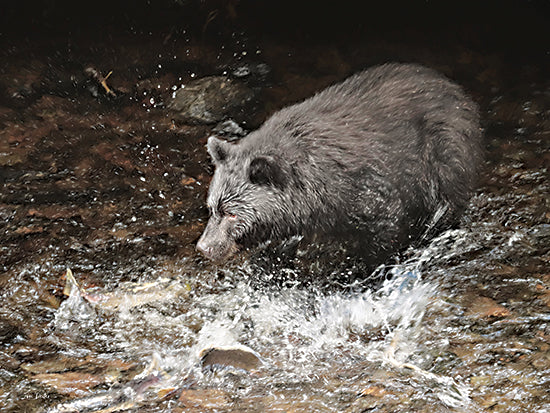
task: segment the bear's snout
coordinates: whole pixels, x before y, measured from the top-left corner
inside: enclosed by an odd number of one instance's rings
[[[196,249],[207,258],[213,261],[222,261],[228,258],[238,249],[234,240],[228,236],[226,225],[224,225],[224,219],[219,222],[215,218],[211,218],[196,245]]]
[[[212,255],[213,250],[213,246],[209,245],[205,242],[203,241],[201,236],[201,238],[197,243],[196,248],[201,254],[210,259]]]

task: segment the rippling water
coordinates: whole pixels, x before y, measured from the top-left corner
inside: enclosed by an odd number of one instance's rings
[[[87,346],[91,341],[103,351],[115,350],[132,357],[139,355],[146,359],[156,352],[160,355],[162,368],[186,381],[192,377],[199,386],[220,386],[225,389],[228,383],[216,375],[202,373],[199,366],[199,354],[204,348],[245,344],[256,351],[263,361],[259,379],[247,379],[249,388],[245,393],[267,392],[300,386],[323,386],[323,378],[334,374],[335,370],[352,374],[350,385],[369,371],[373,372],[377,369],[410,368],[416,380],[432,382],[438,398],[451,406],[468,403],[467,388],[450,378],[430,373],[415,365],[407,362],[414,354],[421,354],[422,326],[423,317],[429,306],[442,305],[436,294],[436,284],[422,281],[420,271],[412,266],[392,267],[392,277],[376,290],[367,289],[358,293],[324,293],[314,290],[287,288],[268,292],[255,289],[244,280],[238,280],[225,291],[204,292],[199,296],[185,298],[178,302],[126,309],[122,308],[104,319],[79,295],[74,294],[61,305],[53,322],[55,333],[65,333],[70,329],[70,334],[77,337],[86,336]],[[334,391],[328,391],[325,397],[327,406],[333,405]],[[90,329],[95,332],[90,336],[85,335]],[[309,390],[317,394],[321,388]],[[302,396],[309,396],[306,390]]]
[[[164,294],[146,305],[122,304],[113,312],[104,315],[75,292],[60,306],[52,323],[54,334],[68,334],[72,337],[67,344],[74,347],[74,338],[86,336],[86,345],[94,347],[95,351],[146,360],[158,354],[161,368],[172,376],[179,385],[237,391],[239,401],[231,407],[235,409],[243,408],[254,399],[259,398],[267,405],[302,401],[320,403],[329,411],[342,411],[341,398],[348,398],[382,382],[385,388],[389,382],[398,394],[424,398],[432,405],[446,406],[450,408],[474,409],[467,380],[449,370],[436,371],[433,367],[434,358],[440,357],[449,348],[449,331],[453,329],[455,305],[441,294],[441,286],[436,278],[423,279],[423,272],[433,260],[445,261],[477,248],[464,229],[445,232],[424,249],[411,251],[414,256],[404,264],[378,269],[379,276],[387,279],[382,285],[372,289],[357,282],[353,289],[357,292],[323,292],[317,289],[298,288],[258,289],[240,275],[250,270],[246,265],[235,271],[232,278],[225,279],[225,288],[200,287],[196,295],[191,291],[167,303]],[[231,375],[204,373],[200,367],[200,353],[204,348],[245,345],[257,352],[262,361],[260,371],[253,375],[244,374],[236,378]],[[189,281],[182,274],[176,282],[182,285]],[[385,397],[397,397],[393,392],[388,392]]]

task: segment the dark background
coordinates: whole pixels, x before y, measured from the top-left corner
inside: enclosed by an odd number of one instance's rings
[[[24,37],[66,35],[100,37],[122,31],[135,33],[168,32],[199,37],[206,41],[221,40],[232,33],[244,30],[251,35],[316,42],[336,40],[351,37],[362,37],[387,39],[394,37],[421,37],[444,43],[462,42],[475,49],[501,53],[511,58],[548,58],[550,31],[550,1],[381,1],[377,2],[361,1],[325,2],[311,1],[204,0],[106,1],[43,0],[39,1],[10,1],[3,4],[0,16],[0,40],[5,41],[15,37]]]

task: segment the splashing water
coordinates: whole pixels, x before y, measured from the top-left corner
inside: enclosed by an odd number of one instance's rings
[[[204,348],[246,345],[257,353],[262,360],[261,375],[254,379],[248,378],[251,389],[259,385],[268,392],[279,387],[314,385],[323,377],[335,371],[354,371],[357,378],[363,370],[398,370],[394,374],[412,375],[418,386],[426,386],[448,407],[465,406],[469,403],[468,388],[450,377],[444,377],[425,370],[411,360],[425,352],[422,343],[424,331],[422,321],[425,313],[430,306],[438,302],[436,285],[422,280],[418,260],[416,262],[377,271],[388,278],[379,289],[364,289],[359,292],[323,292],[318,290],[289,287],[267,291],[252,287],[248,281],[240,280],[224,291],[212,291],[192,296],[181,297],[172,312],[173,303],[156,305],[149,302],[141,308],[120,306],[119,311],[95,325],[99,332],[94,338],[99,346],[127,354],[147,358],[154,352],[161,354],[160,367],[179,379],[180,384],[191,377],[198,385],[227,387],[230,383],[203,372],[200,367],[200,354]],[[93,314],[77,292],[71,290],[71,294],[58,311],[55,321],[56,328],[66,328],[68,321],[80,316],[81,328],[88,328]]]
[[[53,323],[54,328],[60,331],[70,331],[75,325],[81,328],[89,327],[93,326],[94,320],[98,317],[93,307],[83,299],[79,287],[74,278],[70,269],[68,269],[66,273],[67,279],[68,281],[66,287],[68,297],[61,305],[54,318]]]

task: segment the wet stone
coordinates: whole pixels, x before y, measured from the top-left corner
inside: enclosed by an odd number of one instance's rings
[[[21,100],[36,93],[40,87],[40,83],[44,80],[42,74],[46,67],[44,62],[34,59],[25,59],[25,61],[18,60],[6,65],[0,79],[0,89],[4,90],[7,97],[14,100]]]
[[[174,116],[180,120],[198,123],[209,124],[219,122],[233,113],[245,107],[247,103],[251,101],[254,96],[254,92],[242,83],[220,76],[213,76],[199,79],[188,84],[176,92],[174,97],[168,107],[175,112]]]
[[[531,363],[535,369],[539,370],[545,370],[550,368],[550,353],[548,352],[545,354],[541,354],[536,356],[531,362]]]
[[[193,408],[198,411],[204,411],[201,409],[212,409],[227,408],[231,401],[228,393],[224,391],[216,389],[184,389],[179,398],[179,403],[183,404],[187,408]],[[190,410],[182,410],[175,409],[176,412],[180,411],[182,412]]]
[[[47,386],[55,389],[58,393],[67,395],[73,397],[80,397],[90,393],[90,389],[104,382],[104,377],[84,372],[65,372],[63,373],[46,373],[36,374],[33,379]]]
[[[361,396],[366,396],[381,397],[385,395],[387,393],[385,389],[379,386],[370,386],[361,391]]]
[[[467,314],[471,316],[482,317],[505,317],[510,315],[510,311],[506,308],[498,304],[493,300],[487,297],[478,297],[473,299],[469,306]]]
[[[246,131],[237,123],[230,119],[225,121],[218,124],[213,130],[217,135],[224,136],[226,140],[230,142],[238,140],[246,135]]]
[[[233,76],[240,78],[244,78],[250,76],[261,78],[264,78],[271,73],[271,68],[267,64],[263,63],[251,63],[247,64],[241,65],[235,68],[232,72]]]
[[[216,371],[220,370],[231,371],[251,372],[259,369],[261,365],[261,361],[254,351],[243,346],[241,347],[216,347],[204,349],[201,353],[201,363],[203,370],[209,371]]]
[[[537,247],[543,248],[547,248],[550,244],[550,224],[541,224],[537,225],[530,229],[530,233]]]
[[[449,370],[460,366],[463,362],[460,357],[456,354],[452,352],[444,352],[437,355],[434,361],[434,365],[431,370],[432,372],[437,373],[442,373]]]
[[[0,344],[7,344],[11,342],[19,336],[24,334],[23,330],[17,325],[10,321],[2,318],[0,318]]]
[[[489,376],[483,375],[485,376],[475,376],[470,378],[470,382],[473,387],[476,388],[489,385],[492,381],[492,380],[491,376]]]
[[[355,402],[344,412],[349,413],[364,412],[373,410],[380,406],[383,402],[379,399],[374,397],[362,397]]]
[[[0,369],[9,371],[13,371],[19,368],[21,363],[13,357],[8,354],[4,352],[0,351]]]

